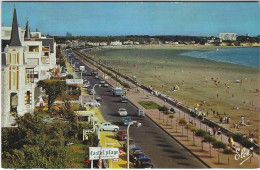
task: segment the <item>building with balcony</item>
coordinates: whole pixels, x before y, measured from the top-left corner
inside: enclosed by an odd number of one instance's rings
[[[28,20],[25,29],[19,27],[17,21],[16,8],[14,8],[13,16],[12,27],[2,27],[2,37],[2,49],[1,58],[2,62],[1,69],[1,118],[1,123],[2,127],[10,127],[14,126],[14,119],[13,114],[17,114],[22,117],[26,113],[30,113],[34,111],[35,104],[35,100],[39,96],[35,96],[36,86],[37,81],[45,79],[50,77],[50,70],[56,66],[56,44],[52,38],[41,37],[41,32],[35,32],[31,35]]]

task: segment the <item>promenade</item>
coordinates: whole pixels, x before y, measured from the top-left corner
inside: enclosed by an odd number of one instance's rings
[[[253,154],[253,157],[247,158],[248,157],[241,158],[241,154],[224,154],[220,148],[220,150],[213,148],[211,144],[202,142],[202,137],[195,136],[193,137],[193,133],[189,129],[188,131],[177,123],[180,118],[184,118],[188,122],[193,119],[195,125],[198,129],[202,129],[207,131],[211,128],[206,125],[201,123],[200,119],[195,119],[189,115],[176,108],[159,98],[138,87],[139,88],[133,88],[128,91],[127,94],[128,99],[138,108],[144,108],[137,102],[144,101],[152,101],[162,106],[164,105],[170,108],[174,108],[176,112],[173,119],[167,121],[167,115],[160,113],[160,118],[158,109],[149,110],[145,110],[147,116],[155,123],[186,148],[194,155],[212,168],[259,168],[260,157],[256,154]],[[222,134],[214,136],[216,139],[223,142],[228,145],[228,137]],[[123,87],[113,79],[109,77],[106,81],[111,85],[115,87]],[[82,60],[89,68],[94,68],[92,65]],[[242,148],[238,142],[234,142],[236,148]],[[99,71],[99,75],[103,76],[105,74]]]

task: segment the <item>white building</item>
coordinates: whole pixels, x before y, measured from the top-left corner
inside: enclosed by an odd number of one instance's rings
[[[133,41],[129,40],[125,41],[122,43],[125,45],[133,45]]]
[[[122,42],[118,41],[117,41],[110,42],[110,45],[113,46],[121,46],[122,44]]]
[[[2,127],[10,127],[14,125],[14,119],[12,115],[16,113],[20,116],[22,116],[26,113],[33,112],[35,105],[35,97],[36,99],[35,92],[36,82],[50,77],[50,72],[48,71],[56,66],[56,44],[52,38],[41,37],[41,33],[35,32],[31,35],[28,22],[28,20],[26,24],[26,29],[18,28],[17,18],[16,13],[16,9],[14,8],[12,27],[2,27],[2,51],[1,58],[2,62],[1,69],[1,100],[1,115],[2,121],[1,123]]]
[[[228,40],[235,41],[236,39],[236,33],[219,33],[219,36],[220,40]]]

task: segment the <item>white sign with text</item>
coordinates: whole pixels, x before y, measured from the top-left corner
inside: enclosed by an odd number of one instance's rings
[[[119,148],[111,148],[95,147],[89,147],[89,158],[90,160],[107,159],[112,159],[119,158]]]

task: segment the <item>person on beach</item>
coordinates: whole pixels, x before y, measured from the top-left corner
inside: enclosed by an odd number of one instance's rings
[[[222,123],[223,119],[221,116],[219,122]]]
[[[215,128],[214,126],[213,131],[214,137],[217,131],[216,126]]]

